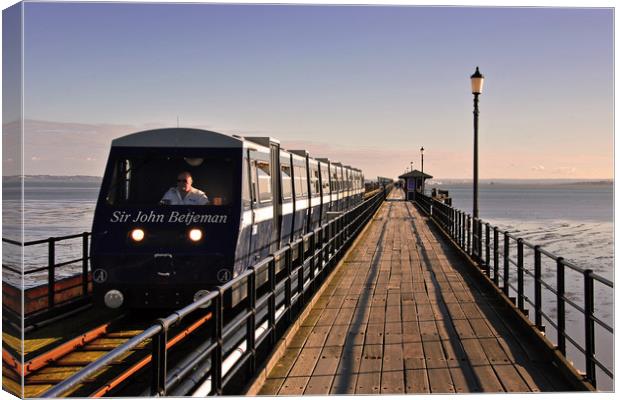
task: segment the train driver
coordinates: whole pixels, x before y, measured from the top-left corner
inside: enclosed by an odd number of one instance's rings
[[[210,201],[204,192],[192,186],[193,178],[189,172],[183,171],[177,177],[177,186],[169,189],[164,195],[159,204],[170,205],[205,205]]]

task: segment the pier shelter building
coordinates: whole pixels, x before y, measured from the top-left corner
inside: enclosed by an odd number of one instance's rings
[[[399,176],[399,179],[403,180],[405,184],[404,189],[406,193],[406,200],[415,200],[415,196],[416,192],[424,193],[424,186],[425,180],[434,178],[432,176],[417,170],[414,170]]]

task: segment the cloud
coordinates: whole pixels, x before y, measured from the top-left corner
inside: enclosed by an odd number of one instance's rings
[[[574,167],[557,167],[559,168],[554,168],[552,171],[553,174],[560,175],[572,175],[576,173],[577,169]]]
[[[531,168],[531,170],[536,171],[545,171],[545,167],[542,165],[537,165],[539,166],[535,166]]]

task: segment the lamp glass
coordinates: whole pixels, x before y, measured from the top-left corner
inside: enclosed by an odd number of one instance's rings
[[[484,77],[472,77],[471,80],[472,93],[474,94],[478,94],[482,93],[483,85],[484,81]]]

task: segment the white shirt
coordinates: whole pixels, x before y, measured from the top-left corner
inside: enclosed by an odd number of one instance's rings
[[[209,200],[205,193],[198,189],[192,188],[183,198],[179,191],[176,187],[172,187],[166,192],[161,200],[161,202],[167,205],[203,205],[207,204]]]

